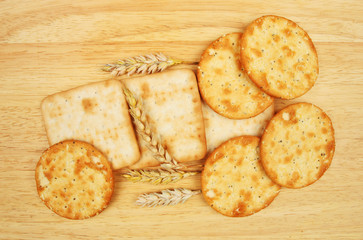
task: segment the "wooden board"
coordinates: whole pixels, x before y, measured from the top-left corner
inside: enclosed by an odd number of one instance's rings
[[[363,2],[359,0],[346,2],[342,0],[322,1],[227,1],[214,1],[197,3],[202,1],[84,1],[13,1],[0,1],[0,197],[0,239],[111,239],[115,238],[144,239],[192,238],[197,239],[363,239],[363,135],[363,53]],[[319,54],[320,74],[317,83],[306,95],[292,101],[277,101],[277,109],[294,102],[306,101],[316,104],[326,111],[332,120],[336,131],[336,153],[330,168],[318,182],[308,187],[298,190],[283,189],[271,206],[252,216],[244,218],[228,218],[217,213],[206,204],[201,195],[195,196],[184,204],[172,207],[140,208],[134,205],[137,195],[149,191],[154,191],[169,187],[185,187],[195,189],[200,187],[200,175],[166,186],[156,186],[126,182],[116,171],[116,189],[110,206],[99,216],[83,221],[72,221],[59,217],[46,208],[37,195],[35,186],[34,173],[35,166],[42,152],[48,145],[40,111],[40,101],[47,95],[87,83],[109,79],[109,75],[99,70],[102,64],[126,57],[160,51],[168,55],[196,63],[209,43],[225,33],[242,31],[251,20],[266,14],[280,15],[294,20],[308,32],[313,40]],[[180,66],[196,70],[196,65]]]

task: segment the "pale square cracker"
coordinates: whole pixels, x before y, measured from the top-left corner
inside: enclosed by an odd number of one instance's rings
[[[123,80],[126,87],[130,89],[138,99],[142,100],[144,110],[147,116],[152,131],[156,133],[160,138],[162,143],[167,149],[172,157],[179,162],[198,160],[202,159],[206,153],[205,131],[202,112],[201,101],[194,72],[186,69],[173,70],[141,77],[132,78]],[[146,146],[141,137],[138,137],[141,151],[141,160],[131,167],[135,169],[140,168],[155,166],[159,164],[150,151]]]
[[[212,151],[222,143],[234,137],[240,136],[244,135],[261,136],[267,124],[274,114],[274,104],[273,104],[257,116],[251,118],[245,119],[230,119],[218,114],[211,109],[206,103],[203,103],[203,112],[206,135],[208,153]]]
[[[140,154],[137,142],[128,111],[128,107],[123,94],[121,81],[113,80],[112,80],[85,85],[49,96],[44,99],[41,105],[42,112],[49,142],[52,145],[61,141],[70,139],[81,140],[92,144],[106,155],[111,164],[113,169],[118,169],[130,165],[139,160]]]

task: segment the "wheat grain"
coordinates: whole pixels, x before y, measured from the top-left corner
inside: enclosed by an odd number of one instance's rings
[[[129,170],[127,173],[123,174],[123,177],[130,181],[135,182],[141,182],[155,184],[155,185],[162,184],[166,184],[176,182],[184,178],[194,175],[195,175],[199,172],[189,172],[177,170],[167,170],[158,169],[154,170]]]
[[[119,60],[115,63],[111,64],[107,64],[101,69],[104,71],[111,72],[112,75],[117,76],[128,74],[129,76],[135,74],[144,74],[146,73],[151,74],[155,72],[160,72],[171,66],[179,64],[184,63],[183,61],[176,59],[171,58],[161,53],[157,53],[155,54],[149,54],[144,56],[130,57],[123,60]]]
[[[194,195],[200,194],[202,192],[199,190],[193,190],[183,188],[179,188],[175,189],[169,189],[163,190],[160,192],[146,193],[138,196],[138,198],[135,204],[143,207],[147,206],[148,207],[160,206],[175,205],[180,203],[184,203],[187,200]]]
[[[137,132],[142,138],[145,142],[148,148],[153,154],[154,158],[161,162],[161,167],[165,169],[180,169],[184,167],[179,164],[176,160],[171,157],[167,150],[163,146],[160,142],[159,138],[156,134],[152,132],[148,122],[145,115],[141,101],[136,99],[133,93],[128,89],[124,86],[123,90],[126,100],[129,106],[129,112],[133,119],[134,124]]]

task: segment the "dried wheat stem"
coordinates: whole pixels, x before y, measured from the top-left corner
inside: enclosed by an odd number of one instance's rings
[[[160,192],[147,193],[140,195],[139,196],[135,204],[144,207],[146,206],[149,207],[159,206],[174,205],[181,203],[183,203],[187,200],[194,195],[200,194],[202,192],[199,190],[193,190],[183,188],[179,188],[175,189],[169,189],[163,190]]]
[[[129,112],[133,119],[134,124],[136,128],[137,133],[140,135],[147,145],[149,149],[153,154],[154,158],[161,162],[161,167],[165,169],[180,169],[185,166],[180,165],[176,160],[171,157],[167,150],[162,145],[158,137],[152,132],[148,122],[144,113],[141,101],[137,100],[131,91],[124,86],[123,90],[126,100],[129,106]]]
[[[170,171],[159,169],[155,169],[157,170],[129,170],[127,173],[123,174],[123,178],[124,177],[128,180],[134,182],[144,182],[154,184],[156,185],[161,184],[166,184],[179,181],[180,180],[187,177],[194,175],[195,175],[199,172],[188,172],[176,170],[168,170]]]
[[[130,76],[130,75],[135,74],[144,74],[146,73],[151,74],[155,72],[160,72],[171,66],[179,64],[184,63],[183,61],[177,59],[173,59],[161,53],[157,53],[155,54],[149,54],[144,56],[130,57],[126,59],[122,60],[118,60],[116,63],[110,64],[105,65],[102,69],[104,71],[111,72],[112,75],[117,76],[126,74]]]

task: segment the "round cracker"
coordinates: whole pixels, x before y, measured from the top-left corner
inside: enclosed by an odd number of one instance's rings
[[[221,37],[212,43],[202,54],[197,73],[198,84],[201,95],[205,102],[216,112],[225,117],[233,119],[240,119],[249,118],[258,115],[270,106],[273,102],[273,98],[269,96],[262,91],[250,80],[245,72],[240,69],[239,41],[242,33],[231,33]]]
[[[335,146],[334,129],[330,119],[320,108],[309,103],[297,103],[284,108],[271,119],[264,132],[261,142],[261,161],[267,174],[273,181],[282,186],[290,188],[300,188],[311,184],[318,180],[330,166],[334,154]]]
[[[60,216],[71,219],[83,219],[91,217],[103,211],[107,206],[111,198],[113,192],[114,184],[113,176],[110,164],[105,156],[93,146],[85,142],[68,140],[53,145],[44,151],[36,167],[35,176],[38,193],[46,206]]]
[[[251,80],[264,91],[272,96],[284,99],[292,99],[300,96],[304,94],[313,87],[318,76],[319,70],[317,53],[313,43],[308,34],[294,22],[285,18],[277,16],[264,16],[257,19],[247,27],[241,39],[241,62]]]
[[[227,216],[236,217],[248,216],[255,213],[268,206],[279,193],[280,186],[271,181],[265,173],[259,160],[259,138],[252,136],[243,136],[232,138],[221,145],[207,158],[201,179],[202,183],[202,190],[204,198],[211,207],[220,213]]]

